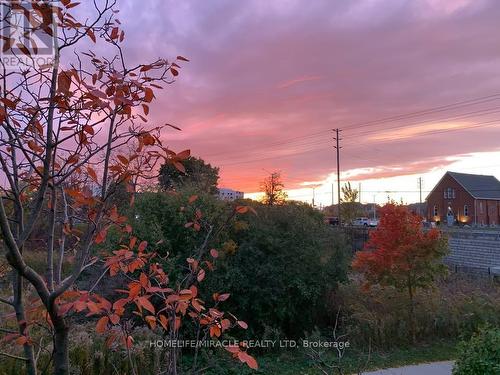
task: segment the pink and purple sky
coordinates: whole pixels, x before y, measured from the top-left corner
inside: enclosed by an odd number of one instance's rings
[[[177,1],[163,0],[119,0],[120,16],[128,36],[127,53],[135,59],[151,60],[157,57],[187,56],[192,62],[184,65],[179,79],[160,94],[152,113],[152,122],[170,122],[184,130],[165,134],[166,143],[175,150],[190,148],[194,154],[221,168],[221,185],[251,193],[259,191],[260,182],[269,171],[281,171],[291,198],[312,201],[312,186],[316,186],[316,203],[331,204],[331,184],[335,182],[335,161],[331,128],[342,128],[342,180],[362,185],[362,201],[386,201],[387,195],[410,203],[418,200],[417,177],[424,177],[424,197],[446,170],[500,175],[500,3],[496,0],[244,0]],[[397,115],[419,113],[401,118]]]

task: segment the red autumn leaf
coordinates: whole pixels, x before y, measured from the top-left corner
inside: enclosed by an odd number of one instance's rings
[[[97,183],[98,181],[97,175],[93,168],[91,167],[87,167],[86,169],[88,174],[93,181]]]
[[[35,141],[31,140],[29,140],[28,143],[28,147],[36,153],[42,153],[44,151],[43,147],[39,146]]]
[[[178,57],[177,55],[177,60],[186,61],[184,62],[189,62],[189,61],[188,59],[184,57],[179,55]]]
[[[216,249],[212,249],[211,248],[210,253],[213,258],[218,258],[219,255],[217,250]]]
[[[241,362],[245,363],[251,368],[255,370],[258,369],[258,365],[256,359],[251,356],[250,355],[243,351],[242,351],[238,353],[238,358],[239,358]]]
[[[109,319],[107,316],[105,316],[100,319],[99,320],[96,326],[96,332],[99,333],[104,333],[106,330]]]
[[[248,326],[246,322],[242,321],[237,321],[237,323],[240,327],[244,329],[248,329]]]
[[[23,44],[21,43],[17,43],[17,46],[21,51],[22,52],[29,57],[31,57],[31,53],[30,53],[28,48]]]
[[[150,134],[148,133],[146,133],[142,135],[142,141],[145,146],[154,145],[156,141],[154,137]]]
[[[139,244],[138,248],[138,252],[140,253],[143,252],[146,248],[148,244],[148,242],[147,241],[143,241]]]
[[[132,348],[133,343],[134,341],[133,337],[129,335],[129,337],[128,335],[125,341],[125,344],[128,349]]]
[[[84,131],[89,134],[92,135],[96,134],[95,133],[93,127],[89,125],[84,125],[83,127],[83,131]]]
[[[69,164],[74,164],[78,162],[79,158],[79,156],[77,155],[71,155],[67,160],[66,162]]]
[[[149,283],[148,280],[148,278],[145,273],[141,273],[140,276],[139,280],[141,285],[143,288],[147,288]]]
[[[198,282],[204,281],[202,280],[204,279],[206,274],[204,270],[203,269],[199,269],[201,270],[198,273],[197,278]]]
[[[166,331],[168,327],[168,319],[164,316],[166,315],[160,315],[159,317],[159,321],[162,326]]]
[[[154,98],[154,93],[152,89],[148,87],[147,86],[144,90],[145,95],[144,97],[144,101],[148,103],[152,102],[152,101]]]
[[[95,89],[90,91],[90,94],[98,98],[103,99],[107,99],[107,94],[99,90]]]
[[[249,208],[248,206],[237,206],[235,209],[236,212],[240,214],[244,214],[244,213],[248,212]]]
[[[155,314],[155,309],[154,307],[146,296],[142,296],[137,299],[137,301],[139,305],[153,314]]]
[[[1,102],[7,106],[8,108],[15,109],[17,104],[9,99],[5,98],[0,98],[0,102]]]
[[[118,155],[117,157],[122,164],[127,165],[129,164],[129,160],[124,156],[122,155]]]
[[[101,230],[97,235],[95,239],[95,243],[98,244],[103,243],[105,240],[107,236],[107,228]]]
[[[198,199],[198,195],[194,195],[190,197],[188,201],[191,205],[193,203]]]
[[[216,325],[212,325],[210,328],[210,336],[213,337],[220,337],[221,333],[221,329]]]
[[[145,317],[145,321],[148,323],[152,330],[153,329],[156,327],[156,318],[153,316],[149,315]]]
[[[179,75],[179,73],[176,69],[172,68],[170,68],[170,71],[174,77]]]
[[[228,293],[224,293],[226,294],[222,294],[218,296],[218,301],[222,302],[227,300],[228,298],[229,300],[230,294]]]
[[[186,170],[183,164],[177,161],[174,161],[173,164],[176,168],[179,171],[183,173],[186,173]]]
[[[58,76],[58,89],[57,87],[58,92],[65,94],[68,94],[70,89],[71,83],[71,76],[68,72],[64,71],[61,71]]]
[[[96,38],[93,30],[91,29],[93,28],[88,28],[87,30],[87,34],[94,43],[96,43]]]
[[[241,351],[239,346],[237,345],[230,345],[225,347],[225,350],[229,351],[231,353],[236,354],[240,352]]]
[[[194,285],[193,285],[188,289],[190,289],[192,296],[192,298],[195,298],[197,296],[198,292],[198,288]]]
[[[120,319],[119,315],[115,314],[112,314],[109,318],[111,322],[111,323],[115,325],[118,324],[118,323]]]
[[[188,149],[176,154],[175,157],[178,160],[184,160],[190,157],[191,153],[192,152]]]
[[[15,39],[14,38],[10,38],[6,37],[2,50],[2,52],[6,52],[10,49],[11,49],[15,41]]]
[[[119,29],[118,27],[114,27],[112,30],[110,37],[112,40],[113,38],[113,40],[118,38],[119,34]]]
[[[189,289],[184,289],[179,292],[179,300],[186,301],[191,299],[192,297],[192,291]]]
[[[221,322],[221,326],[223,331],[224,331],[230,328],[231,327],[231,323],[229,319],[223,319]]]
[[[28,342],[28,338],[27,337],[22,335],[23,336],[20,336],[15,340],[16,344],[21,345],[23,345],[27,343]]]

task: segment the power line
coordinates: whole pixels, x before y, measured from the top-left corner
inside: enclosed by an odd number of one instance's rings
[[[500,119],[496,119],[488,121],[471,124],[470,126],[465,126],[460,128],[444,129],[432,130],[413,135],[412,138],[452,132],[464,131],[481,127],[491,127],[499,124]],[[328,147],[320,148],[313,147],[293,152],[286,155],[271,156],[262,158],[250,159],[239,161],[219,164],[219,166],[223,166],[238,165],[252,163],[257,161],[272,160],[292,157],[312,151],[322,151],[328,149]],[[378,141],[392,141],[409,138],[404,136],[402,137],[383,137],[376,140]],[[367,142],[355,142],[353,143],[346,143],[346,145],[367,145]],[[314,146],[326,143],[323,141],[307,145],[310,146]]]
[[[495,125],[494,123],[500,120],[494,120],[490,121],[482,122],[458,128],[445,129],[431,130],[417,134],[411,136],[415,137],[436,134],[447,132],[467,130],[480,127],[482,125],[492,124],[491,126]],[[307,147],[310,146],[315,146],[325,144],[327,144],[328,140],[323,138],[323,139],[316,140],[303,143],[298,143],[297,146],[304,146],[305,148],[295,150],[301,153],[316,150],[323,150],[327,148],[323,148],[318,149],[315,147]],[[222,166],[228,165],[245,164],[249,162],[272,159],[294,156],[294,153],[286,155],[271,156],[263,158],[242,160],[224,164],[220,164]],[[408,138],[407,136],[402,136],[400,137],[385,137],[376,139],[376,141],[398,140]],[[491,114],[500,112],[500,110],[491,111],[496,108],[493,108],[481,111],[475,111],[474,114]],[[358,137],[361,135],[369,135],[377,131],[367,131],[367,132],[355,134],[349,134],[346,138]],[[454,119],[465,118],[465,115],[469,116],[473,112],[445,119],[441,121],[448,121]],[[406,124],[384,129],[394,129],[407,127],[407,124]],[[358,145],[367,143],[354,142]],[[290,149],[287,151],[294,151]]]
[[[391,116],[370,121],[360,122],[345,126],[345,130],[351,130],[357,128],[359,128],[376,125],[382,123],[384,123],[412,118],[429,114],[437,113],[452,109],[466,107],[474,105],[481,104],[492,101],[500,99],[500,93],[490,95],[481,97],[457,102],[446,105],[439,106],[399,115]]]
[[[500,93],[490,95],[466,100],[444,105],[398,115],[376,119],[371,121],[361,122],[352,124],[344,128],[344,129],[349,131],[365,127],[396,121],[442,112],[453,109],[457,109],[485,103],[500,99]],[[263,145],[258,149],[267,148],[272,149],[277,146],[281,146],[297,142],[297,141],[301,142],[305,140],[327,134],[330,130],[324,130],[313,133],[302,135]],[[203,155],[205,158],[229,154],[226,152],[219,152],[219,153]],[[477,114],[490,114],[495,112],[486,113],[486,112],[496,108],[496,107],[476,111]],[[238,150],[238,152],[255,150],[254,146]],[[460,115],[462,116],[472,114],[474,113],[471,112]],[[409,124],[406,124],[401,127],[407,126]],[[446,121],[444,118],[440,121]],[[321,139],[316,140],[321,142]]]
[[[496,106],[496,107],[489,108],[465,113],[455,116],[445,118],[431,119],[424,121],[418,121],[411,123],[405,123],[405,124],[388,127],[384,127],[381,131],[393,130],[398,129],[405,128],[409,126],[414,125],[424,124],[432,121],[439,121],[446,122],[450,121],[463,119],[477,116],[481,116],[498,113],[500,112],[500,107]],[[345,138],[351,138],[376,133],[380,131],[380,129],[375,129],[373,130],[369,130],[359,133],[350,134]]]

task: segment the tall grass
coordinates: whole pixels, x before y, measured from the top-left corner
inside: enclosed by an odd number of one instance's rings
[[[494,326],[500,326],[500,285],[496,282],[486,279],[481,279],[468,276],[454,274],[438,281],[433,288],[419,291],[416,297],[416,304],[415,308],[419,341],[424,343],[442,339],[453,339],[457,340],[461,337],[468,337],[482,325],[487,324]],[[392,288],[373,287],[369,292],[361,291],[361,282],[354,280],[350,283],[342,285],[336,298],[335,304],[344,308],[343,322],[350,330],[354,339],[364,345],[371,343],[381,348],[388,348],[410,344],[408,335],[407,296],[403,293],[399,292]]]

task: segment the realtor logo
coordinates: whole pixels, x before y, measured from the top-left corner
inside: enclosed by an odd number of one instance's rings
[[[57,8],[54,1],[44,1],[18,0],[10,1],[0,0],[0,51],[1,69],[14,70],[27,70],[31,68],[38,68],[52,66],[54,59],[54,42],[53,37],[57,31]]]

